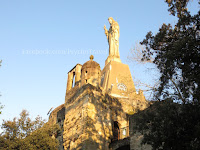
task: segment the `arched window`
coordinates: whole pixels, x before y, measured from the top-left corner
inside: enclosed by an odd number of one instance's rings
[[[114,121],[113,128],[113,142],[115,140],[119,140],[120,136],[120,134],[119,125],[117,121]]]
[[[75,72],[73,72],[73,76],[72,85],[73,88],[75,85]]]

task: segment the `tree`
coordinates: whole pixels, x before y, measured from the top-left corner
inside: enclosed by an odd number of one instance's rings
[[[173,27],[169,24],[163,24],[158,33],[154,36],[151,32],[147,33],[146,38],[140,43],[146,47],[143,51],[143,60],[148,60],[152,55],[156,56],[153,62],[159,70],[161,75],[160,79],[161,83],[157,91],[157,98],[161,99],[166,97],[170,97],[177,101],[180,100],[184,103],[192,102],[193,103],[200,103],[199,99],[200,91],[200,60],[199,62],[200,54],[200,42],[198,37],[197,39],[197,34],[199,30],[200,19],[199,14],[200,16],[200,11],[195,15],[191,17],[190,13],[183,8],[184,12],[182,12],[176,25]],[[169,9],[174,11],[175,6]],[[180,13],[179,6],[178,8],[177,8]],[[179,2],[177,0],[175,4]]]
[[[169,6],[169,10],[171,14],[178,17],[178,21],[175,26],[164,24],[162,25],[157,34],[153,35],[152,32],[148,32],[145,39],[140,43],[145,47],[143,50],[143,56],[142,60],[148,60],[154,57],[153,63],[156,65],[160,73],[160,83],[158,88],[154,90],[155,95],[153,99],[158,101],[153,104],[145,111],[140,111],[134,116],[135,122],[135,131],[141,132],[144,136],[143,142],[151,145],[155,149],[190,150],[195,150],[200,149],[200,118],[199,120],[200,112],[200,60],[199,62],[200,54],[200,40],[199,36],[200,28],[200,10],[194,15],[190,14],[186,7],[190,0],[165,0]]]
[[[33,121],[30,119],[29,114],[26,110],[24,110],[20,113],[20,117],[19,119],[15,118],[12,120],[7,121],[3,121],[2,126],[3,132],[0,137],[0,149],[9,150],[13,149],[18,150],[18,149],[23,150],[31,149],[34,150],[39,149],[44,150],[48,149],[52,150],[57,149],[58,143],[58,141],[54,138],[53,138],[59,131],[59,127],[56,125],[52,125],[48,123],[44,123],[46,122],[40,117],[39,116]]]
[[[169,7],[168,11],[173,15],[175,15],[173,16],[177,15],[177,17],[180,17],[186,14],[184,13],[187,13],[187,7],[186,9],[188,2],[189,4],[189,0],[165,0]]]
[[[56,138],[55,140],[55,135],[57,135],[59,130],[59,129],[58,125],[52,125],[48,123],[46,123],[43,127],[36,130],[30,135],[25,138],[23,142],[24,142],[24,150],[26,149],[41,150],[48,150],[46,149],[53,150],[57,150],[58,148],[58,142]]]
[[[151,81],[148,83],[147,83],[141,79],[137,79],[133,77],[134,79],[134,84],[138,89],[142,89],[145,95],[147,100],[151,100],[153,97],[153,93],[156,88],[159,84],[159,80],[158,75],[159,74],[158,70],[153,62],[154,58],[150,56],[151,57],[147,60],[140,60],[143,58],[143,54],[144,46],[143,46],[138,42],[137,42],[134,47],[130,49],[130,52],[127,58],[128,58],[129,61],[131,61],[135,68],[146,68],[142,70],[144,73],[148,73],[148,78],[151,78]],[[141,69],[140,72],[141,74]]]
[[[200,150],[200,137],[199,139],[200,131],[200,120],[199,116],[200,112],[200,107],[196,105],[189,104],[183,105],[175,103],[170,99],[165,100],[161,102],[157,101],[144,111],[140,111],[136,114],[133,117],[135,123],[134,127],[134,131],[142,133],[144,136],[142,144],[150,144],[154,150],[169,150],[167,149],[174,150]]]

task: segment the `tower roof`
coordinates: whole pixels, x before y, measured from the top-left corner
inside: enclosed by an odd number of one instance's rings
[[[93,61],[94,57],[92,54],[90,57],[90,60],[84,63],[82,67],[82,69],[87,68],[100,68],[100,65],[95,61]]]

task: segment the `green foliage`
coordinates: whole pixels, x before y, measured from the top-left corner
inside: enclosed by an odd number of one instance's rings
[[[25,138],[24,141],[24,145],[26,145],[26,148],[24,149],[41,150],[48,150],[46,149],[52,150],[56,150],[58,147],[58,142],[55,138],[54,135],[58,133],[59,127],[57,125],[53,125],[53,126],[47,123],[41,128],[35,131],[30,135]]]
[[[157,98],[161,98],[160,99],[169,97],[175,100],[180,100],[184,103],[190,102],[195,103],[200,103],[199,99],[200,91],[200,60],[199,62],[200,54],[200,40],[198,36],[200,29],[200,10],[196,15],[192,16],[187,11],[179,18],[178,23],[173,27],[169,24],[163,24],[159,31],[155,36],[150,31],[146,36],[146,38],[140,43],[146,47],[143,53],[143,60],[148,59],[153,55],[155,58],[153,62],[159,70],[161,74],[160,80],[161,82],[160,86],[157,91]]]
[[[7,121],[3,121],[2,127],[3,131],[3,132],[0,137],[0,149],[5,150],[28,150],[26,149],[33,150],[48,150],[46,149],[52,150],[56,150],[58,146],[58,142],[55,138],[55,134],[56,136],[59,131],[59,129],[58,125],[52,125],[48,123],[45,123],[44,120],[43,121],[41,117],[38,116],[33,122],[29,117],[29,113],[25,110],[24,110],[20,113],[20,117],[19,119],[15,118],[12,120]]]
[[[186,7],[189,1],[190,0],[166,0],[169,6],[169,11],[174,15],[178,15],[178,21],[175,26],[163,24],[156,35],[153,35],[152,32],[148,32],[145,39],[141,43],[145,48],[143,51],[143,60],[149,60],[150,58],[154,58],[153,62],[157,67],[160,72],[160,85],[155,91],[155,98],[156,102],[147,109],[134,115],[135,126],[134,129],[137,132],[141,132],[144,136],[143,142],[151,145],[154,150],[160,149],[167,150],[199,150],[200,148],[200,105],[200,39],[199,35],[200,31],[200,11],[195,15],[191,16]]]
[[[186,7],[189,1],[190,0],[165,0],[169,7],[169,9],[168,9],[171,13],[171,14],[175,16],[177,14],[178,17],[180,17],[186,13],[187,12],[187,8]]]
[[[190,104],[182,105],[175,103],[172,100],[168,99],[160,102],[158,101],[153,104],[147,109],[143,111],[138,112],[134,117],[134,123],[135,121],[134,130],[136,132],[138,131],[144,135],[143,144],[151,144],[154,150],[159,149],[166,150],[170,149],[171,150],[200,150],[200,117],[199,119],[200,111],[200,106]]]
[[[1,104],[0,102],[0,114],[3,112],[1,111],[3,108],[3,106]],[[0,94],[0,96],[1,96],[1,95]]]

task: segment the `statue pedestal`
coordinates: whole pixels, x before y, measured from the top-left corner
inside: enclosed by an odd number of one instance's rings
[[[136,92],[136,90],[134,84],[129,67],[129,66],[120,62],[114,61],[110,61],[104,68],[101,73],[102,74],[101,83],[102,89],[106,92],[104,93],[109,93],[110,95],[114,97],[129,98],[133,96]]]
[[[122,63],[121,62],[121,61],[119,57],[113,56],[108,56],[108,57],[105,62],[105,67],[109,62],[114,61]]]

